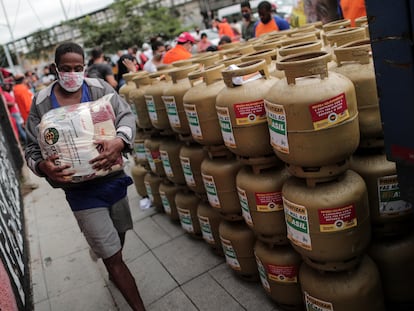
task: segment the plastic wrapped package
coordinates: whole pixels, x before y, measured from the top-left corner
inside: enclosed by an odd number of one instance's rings
[[[104,176],[113,171],[122,169],[123,165],[122,156],[120,156],[118,161],[114,164],[110,170],[94,170],[89,162],[98,155],[102,147],[93,142],[102,139],[112,139],[116,137],[115,121],[115,117],[110,100],[113,94],[108,94],[95,101],[60,107],[49,111],[43,116],[39,125],[39,135],[38,139],[43,158],[45,159],[52,155],[58,154],[59,158],[55,164],[60,165],[69,164],[75,172],[71,180],[73,182],[80,182],[92,179],[99,176]]]

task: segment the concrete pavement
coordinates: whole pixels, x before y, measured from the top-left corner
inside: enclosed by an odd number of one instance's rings
[[[123,254],[126,262],[135,278],[145,305],[148,311],[163,311],[224,310],[229,311],[246,310],[275,311],[279,310],[267,296],[260,283],[246,282],[236,275],[226,264],[224,258],[217,256],[204,240],[198,240],[191,237],[180,227],[179,223],[172,222],[168,216],[157,212],[152,208],[145,210],[139,208],[140,198],[133,185],[128,188],[128,192],[134,223],[134,230],[127,232]],[[38,183],[39,187],[24,197],[25,220],[30,252],[30,263],[35,311],[72,311],[131,310],[114,285],[108,281],[107,273],[101,260],[94,262],[89,252],[89,248],[66,201],[63,190],[51,188],[46,181],[33,175],[32,180]]]

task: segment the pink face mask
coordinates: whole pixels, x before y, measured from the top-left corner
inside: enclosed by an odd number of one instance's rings
[[[62,88],[69,92],[76,92],[82,86],[84,79],[85,72],[84,71],[78,72],[72,72],[74,71],[68,72],[62,72],[58,71],[57,70],[59,79],[58,80],[59,83]]]

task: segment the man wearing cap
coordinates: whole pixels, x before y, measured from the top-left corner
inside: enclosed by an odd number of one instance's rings
[[[193,44],[195,43],[195,39],[194,38],[191,34],[187,32],[184,32],[180,34],[180,35],[177,39],[177,43],[175,47],[166,52],[163,61],[164,64],[170,64],[176,61],[180,60],[184,60],[189,58],[192,57],[191,51],[192,51]]]

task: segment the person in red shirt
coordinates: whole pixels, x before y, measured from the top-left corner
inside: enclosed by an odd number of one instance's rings
[[[219,37],[227,36],[229,37],[234,41],[233,39],[235,38],[235,34],[230,24],[224,18],[221,22],[219,19],[214,19],[212,23],[212,25],[213,27],[218,29]]]
[[[184,60],[189,58],[192,57],[192,53],[191,53],[195,40],[193,36],[189,33],[188,32],[184,32],[180,34],[180,35],[177,39],[177,43],[175,47],[167,51],[165,55],[164,54],[163,63],[166,64],[170,64],[176,61],[180,60]]]
[[[350,19],[352,28],[353,27],[355,27],[355,19],[361,17],[366,16],[365,0],[340,0],[340,5],[342,10],[343,16],[346,19]]]
[[[13,91],[15,99],[16,102],[18,106],[22,117],[24,121],[24,123],[26,123],[30,110],[30,109],[32,102],[33,95],[27,86],[24,82],[25,76],[21,74],[17,74],[14,78],[15,82],[15,86],[13,87]]]

